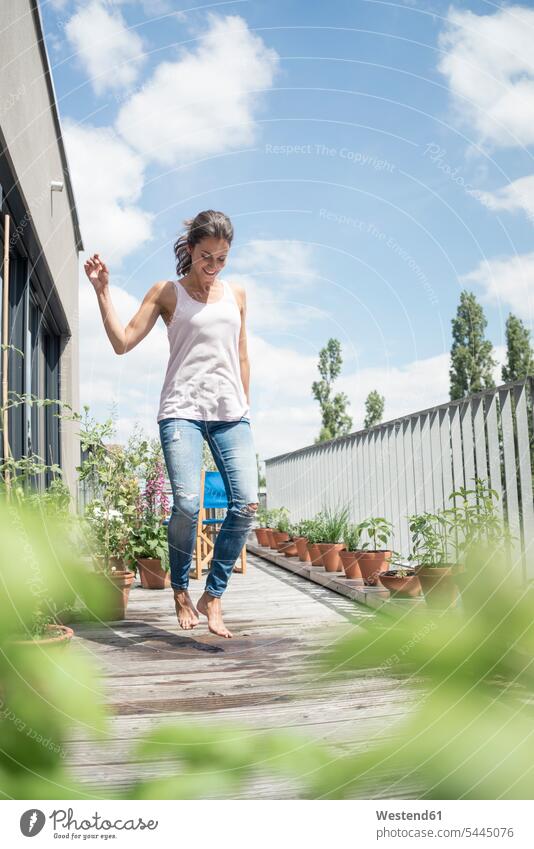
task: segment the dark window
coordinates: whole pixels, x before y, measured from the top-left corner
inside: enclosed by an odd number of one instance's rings
[[[10,256],[9,314],[9,325],[8,344],[15,347],[9,349],[8,365],[9,391],[8,397],[9,411],[8,418],[9,442],[12,455],[15,459],[19,459],[26,454],[25,446],[26,436],[25,407],[20,398],[25,391],[25,379],[24,354],[26,346],[25,337],[26,318],[25,301],[26,271],[26,262],[24,258]]]
[[[29,317],[27,348],[30,357],[31,393],[35,398],[56,400],[60,399],[60,337],[51,333],[39,307],[30,290],[29,305]],[[42,406],[33,403],[30,407],[29,422],[29,451],[39,456],[47,465],[60,464],[60,431],[58,414],[60,409],[57,404]],[[48,484],[53,476],[49,472],[40,483]]]
[[[27,260],[18,254],[15,248],[10,255],[9,310],[9,335],[8,342],[11,347],[8,354],[9,404],[8,422],[10,451],[15,461],[25,456],[36,455],[47,465],[60,464],[60,421],[57,415],[60,410],[59,405],[39,406],[20,396],[57,400],[60,398],[60,365],[61,337],[52,331],[51,326],[39,304],[37,293],[28,274]],[[37,478],[34,483],[40,488],[48,484],[53,476],[48,473]]]

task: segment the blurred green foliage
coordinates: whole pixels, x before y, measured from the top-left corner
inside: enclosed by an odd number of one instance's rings
[[[160,724],[130,751],[133,762],[169,760],[170,776],[151,778],[140,767],[137,779],[121,793],[124,798],[171,798],[234,797],[265,775],[283,778],[300,798],[365,798],[377,784],[386,795],[402,798],[409,786],[420,798],[532,798],[534,786],[530,736],[534,725],[534,643],[533,590],[513,584],[513,571],[495,548],[484,550],[480,547],[467,553],[461,609],[445,612],[410,609],[399,620],[377,615],[342,639],[331,641],[320,662],[320,674],[343,678],[367,674],[394,677],[412,698],[406,718],[392,729],[386,718],[383,735],[356,753],[346,746],[336,752],[297,733],[258,730],[227,725]],[[7,797],[33,799],[86,797],[92,792],[69,775],[67,749],[72,730],[81,726],[89,736],[106,734],[106,716],[96,668],[75,643],[65,647],[16,643],[16,639],[31,633],[36,615],[49,603],[61,606],[73,593],[86,601],[96,617],[105,609],[94,574],[79,562],[71,539],[56,520],[42,512],[0,502],[0,533],[2,540],[0,585],[0,788]],[[99,787],[94,795],[106,795]]]
[[[5,796],[17,798],[80,798],[84,790],[69,776],[65,758],[65,745],[70,730],[76,726],[90,727],[96,736],[105,730],[105,716],[96,670],[84,653],[57,645],[32,642],[36,624],[42,617],[53,616],[55,609],[64,607],[78,593],[90,601],[95,616],[103,600],[94,589],[90,575],[76,557],[64,523],[35,508],[1,500],[0,505],[0,537],[2,544],[0,559],[0,778],[0,788]]]

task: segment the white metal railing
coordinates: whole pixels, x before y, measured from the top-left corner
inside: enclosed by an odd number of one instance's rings
[[[505,385],[402,417],[371,428],[266,459],[267,504],[269,508],[287,506],[291,521],[310,518],[324,506],[332,508],[349,504],[353,523],[369,516],[384,516],[393,522],[395,548],[406,555],[410,549],[408,514],[430,512],[450,505],[449,494],[460,486],[471,487],[475,476],[484,480],[499,494],[499,506],[516,541],[513,561],[523,578],[534,579],[533,432],[534,379],[528,379]]]

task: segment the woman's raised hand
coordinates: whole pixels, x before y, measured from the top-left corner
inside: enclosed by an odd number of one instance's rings
[[[97,294],[100,294],[109,284],[109,272],[107,267],[104,262],[100,259],[99,254],[95,253],[92,257],[88,258],[84,264],[85,271]]]

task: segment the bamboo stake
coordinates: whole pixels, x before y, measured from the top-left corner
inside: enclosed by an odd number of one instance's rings
[[[9,360],[8,356],[9,314],[9,251],[10,229],[10,215],[4,214],[4,245],[3,268],[2,315],[2,421],[3,453],[4,463],[9,459],[8,404],[8,366]],[[9,469],[5,468],[4,477],[7,498],[10,498],[10,478]]]

